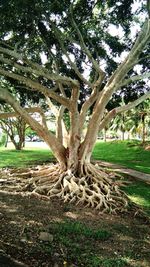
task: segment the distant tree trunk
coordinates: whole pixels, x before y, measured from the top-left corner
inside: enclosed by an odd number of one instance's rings
[[[146,132],[145,119],[146,114],[144,112],[141,116],[142,124],[142,144],[145,144],[146,138]]]
[[[106,126],[104,129],[104,142],[108,141],[107,140],[106,134],[107,132]]]
[[[122,131],[122,141],[126,140],[125,139],[125,133],[123,129]]]
[[[128,131],[128,140],[130,140],[131,136],[130,131]]]
[[[5,119],[1,120],[1,123],[0,123],[3,130],[6,134],[7,138],[6,140],[5,147],[7,146],[8,138],[8,136],[15,147],[16,150],[21,150],[25,141],[25,132],[26,122],[21,117],[17,117],[16,119]]]
[[[8,141],[8,134],[6,132],[6,137],[5,146],[7,149]]]

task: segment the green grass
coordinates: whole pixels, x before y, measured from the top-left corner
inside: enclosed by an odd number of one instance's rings
[[[60,247],[63,252],[64,261],[67,265],[71,267],[70,263],[73,262],[77,265],[74,266],[98,267],[100,266],[103,267],[124,267],[128,266],[127,264],[127,260],[122,258],[111,258],[109,259],[99,256],[99,251],[95,245],[97,241],[101,242],[105,241],[106,243],[112,237],[112,233],[107,230],[103,229],[94,229],[91,227],[89,227],[84,224],[80,222],[67,220],[57,223],[51,223],[48,230],[54,237],[53,243],[41,244],[40,247],[41,251],[44,251],[53,254],[55,249]]]
[[[139,181],[136,181],[132,183],[131,184],[124,188],[123,189],[128,195],[129,197],[132,201],[140,206],[150,215],[150,186],[147,184],[143,182]]]
[[[33,148],[31,149],[33,150],[25,149],[21,151],[11,150],[4,148],[0,148],[0,168],[7,167],[22,167],[37,164],[37,163],[39,164],[45,162],[51,161],[53,157],[53,156],[50,150],[46,149],[39,149]]]
[[[73,235],[75,239],[82,236],[86,238],[92,238],[95,240],[104,240],[102,241],[109,239],[110,236],[111,238],[111,233],[103,229],[97,230],[95,230],[79,222],[76,222],[66,221],[63,223],[56,223],[50,226],[50,231],[52,230],[55,232],[57,232],[59,239],[61,235],[66,235],[71,237],[71,235]]]
[[[109,161],[107,162],[117,163],[136,170],[147,173],[150,173],[150,151],[147,151],[142,148],[144,147],[141,147],[139,142],[135,141],[131,142],[125,141],[112,141],[110,142],[97,142],[94,149],[93,154],[93,158],[98,160]]]
[[[113,141],[109,142],[97,142],[94,149],[93,154],[93,158],[97,160],[102,160],[114,163],[117,163],[136,170],[147,173],[150,173],[150,151],[146,151],[140,146],[138,141],[129,142],[127,141]],[[5,167],[21,167],[34,164],[39,163],[50,161],[53,159],[53,155],[49,149],[39,148],[26,149],[26,148],[22,151],[17,151],[13,149],[9,149],[0,147],[0,168]]]

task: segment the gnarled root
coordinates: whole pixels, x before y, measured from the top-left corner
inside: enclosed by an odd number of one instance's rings
[[[103,212],[107,211],[108,212],[115,212],[118,210],[123,210],[127,208],[128,202],[127,196],[124,192],[120,190],[118,184],[109,177],[109,174],[96,168],[93,164],[88,164],[85,169],[87,174],[81,177],[76,177],[73,173],[69,172],[63,173],[55,185],[51,186],[48,192],[50,197],[57,196],[62,198],[65,202],[68,201],[71,203],[74,202],[85,205],[86,207],[90,207],[94,208]]]
[[[14,183],[13,181],[13,191],[16,184],[16,191],[25,191],[34,193],[37,195],[45,195],[50,197],[60,197],[66,202],[80,204],[100,210],[100,212],[115,212],[118,210],[123,210],[127,208],[128,202],[127,197],[124,192],[119,189],[118,182],[111,178],[111,173],[105,171],[92,164],[88,164],[84,165],[84,171],[81,176],[73,173],[69,170],[65,172],[61,170],[60,166],[57,164],[55,165],[40,167],[35,170],[29,168],[26,173],[25,171],[18,173],[13,172],[9,174],[9,179],[16,178]]]

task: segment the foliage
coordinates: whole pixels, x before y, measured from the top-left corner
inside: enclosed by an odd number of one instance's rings
[[[122,140],[124,140],[125,134],[126,132],[128,135],[128,139],[130,139],[130,135],[131,136],[136,138],[137,136],[142,139],[143,144],[144,143],[148,137],[149,133],[149,128],[150,122],[149,117],[149,113],[150,107],[149,109],[150,101],[149,99],[148,99],[144,101],[135,108],[124,112],[125,113],[118,114],[112,121],[110,126],[110,130],[116,131],[116,133],[119,129],[122,133]],[[125,104],[124,100],[122,98],[122,102],[120,104],[121,106]]]
[[[6,139],[7,139],[5,134],[2,134],[0,137],[0,146],[4,146],[6,141]]]
[[[25,132],[25,136],[30,138],[32,142],[33,137],[35,137],[37,135],[35,131],[30,128],[32,127],[27,127],[27,128]]]
[[[19,0],[14,0],[1,3],[2,22],[0,26],[1,44],[1,73],[6,78],[1,78],[1,89],[6,91],[6,87],[13,94],[20,95],[20,104],[22,108],[28,103],[26,95],[34,102],[35,93],[36,89],[37,102],[46,109],[48,105],[38,99],[43,97],[52,98],[52,104],[60,107],[60,103],[64,105],[66,109],[65,113],[70,115],[75,112],[71,111],[73,86],[78,87],[78,95],[74,105],[78,116],[87,99],[89,102],[81,117],[84,124],[88,111],[97,109],[97,113],[101,113],[97,119],[96,125],[100,124],[100,118],[103,118],[104,108],[106,107],[110,110],[117,106],[119,100],[123,95],[126,105],[131,98],[134,100],[146,92],[148,88],[143,78],[138,76],[138,71],[132,67],[138,63],[141,69],[140,74],[144,75],[144,71],[148,72],[148,65],[145,60],[145,56],[149,49],[149,43],[148,34],[146,30],[147,20],[146,2],[139,4],[135,13],[133,10],[133,0],[129,0],[126,2],[104,1],[98,2],[81,0],[74,3],[68,0],[62,5],[55,1],[55,4],[45,0],[41,2],[34,0],[30,6],[27,0],[21,6]],[[142,26],[140,16],[143,16],[145,23],[140,35],[145,37],[143,44],[137,39],[141,46],[136,51],[136,45],[131,48],[131,43],[134,43],[136,36],[132,34],[132,26]],[[130,65],[128,60],[121,64],[122,53],[131,51]],[[101,91],[104,98],[102,108],[98,107],[96,100]],[[120,29],[122,37],[111,33],[111,27],[115,27],[115,30]],[[111,87],[112,80],[116,76],[119,80],[115,82],[119,88]],[[68,120],[73,128],[71,118],[64,120],[68,129]],[[135,76],[134,90],[132,90],[130,85]],[[105,98],[105,87],[111,93]],[[95,140],[94,136],[89,149],[91,151]],[[96,97],[91,96],[89,101],[88,98],[93,90]],[[80,125],[80,132],[84,129],[84,125]],[[80,133],[76,133],[80,141],[81,139]],[[91,125],[94,119],[94,113],[91,118]],[[98,133],[97,125],[94,135]],[[43,133],[39,130],[40,138]],[[26,92],[31,89],[32,94]],[[15,14],[15,19],[12,13],[12,9]],[[8,96],[4,98],[7,103]],[[11,104],[15,109],[14,105],[11,99]],[[132,50],[137,52],[132,54]],[[131,81],[127,81],[130,76]],[[106,87],[110,84],[110,89]],[[89,73],[87,78],[86,72]],[[120,71],[121,75],[117,76]],[[135,86],[139,82],[139,86]],[[89,128],[91,127],[89,120]],[[70,132],[74,132],[71,128]],[[24,115],[20,110],[22,116]]]
[[[51,71],[54,60],[57,56],[57,64],[61,73],[80,80],[74,70],[69,68],[63,58],[64,52],[62,46],[55,33],[53,27],[58,27],[61,42],[64,41],[64,46],[68,49],[69,53],[74,55],[77,66],[82,74],[83,72],[83,61],[87,66],[86,58],[83,52],[74,42],[70,43],[69,36],[77,41],[78,40],[78,36],[72,24],[70,10],[71,1],[67,0],[62,5],[55,0],[55,4],[50,1],[44,1],[40,2],[36,0],[29,4],[29,1],[25,1],[21,6],[19,0],[14,0],[12,1],[3,1],[1,6],[2,22],[0,28],[1,36],[2,40],[6,38],[8,44],[20,51],[24,51],[35,61],[42,64],[41,54],[43,53],[47,56],[47,61],[45,65]],[[81,0],[76,3],[73,12],[74,18],[85,40],[85,44],[91,52],[94,58],[99,62],[104,59],[106,63],[106,71],[108,76],[116,69],[117,63],[115,57],[119,58],[123,51],[128,51],[131,47],[131,26],[136,24],[140,26],[140,20],[137,14],[145,15],[146,6],[146,2],[139,6],[134,17],[132,9],[133,0],[123,1],[118,2],[112,1],[102,1],[95,4],[94,1],[87,1]],[[129,99],[137,99],[137,93],[142,95],[144,86],[146,87],[145,82],[139,82],[140,85],[131,90],[131,87],[123,89],[123,93],[127,103]],[[19,87],[19,84],[10,78],[10,83],[15,83],[13,88],[17,87],[22,99],[21,103],[26,102],[27,97],[33,100],[35,97],[35,101],[39,102],[39,97],[42,97],[42,94],[39,95],[33,91],[31,95],[25,88]],[[110,26],[115,26],[122,29],[123,36],[121,42],[116,34],[114,37],[109,29]],[[113,97],[114,101],[112,101],[111,108],[115,106],[120,101],[121,95],[117,93]],[[85,97],[89,90],[83,89],[83,83],[82,85],[81,100]],[[51,83],[39,77],[41,82],[49,87]],[[143,68],[148,68],[148,66],[144,59],[140,61],[141,66],[144,62]],[[94,77],[94,69],[91,68],[91,81]],[[143,59],[147,51],[142,51],[142,57]],[[106,47],[103,42],[108,46],[111,53],[106,49]],[[56,57],[52,50],[56,48]],[[60,30],[64,28],[65,29],[64,33]],[[137,72],[132,70],[133,74]],[[15,13],[15,19],[13,15],[11,15]]]

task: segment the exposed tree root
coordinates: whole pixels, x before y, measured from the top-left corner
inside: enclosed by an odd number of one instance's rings
[[[74,174],[69,170],[65,172],[61,170],[60,166],[57,164],[52,164],[48,166],[37,166],[36,168],[20,169],[16,171],[5,170],[0,173],[0,190],[22,192],[27,192],[36,196],[44,196],[42,198],[60,197],[66,202],[81,204],[87,207],[91,207],[101,211],[99,212],[115,212],[118,210],[123,210],[127,208],[128,202],[127,197],[124,192],[119,189],[119,185],[121,184],[121,180],[117,181],[114,177],[114,172],[112,177],[112,173],[92,164],[87,164],[82,167],[82,175],[78,175]]]

